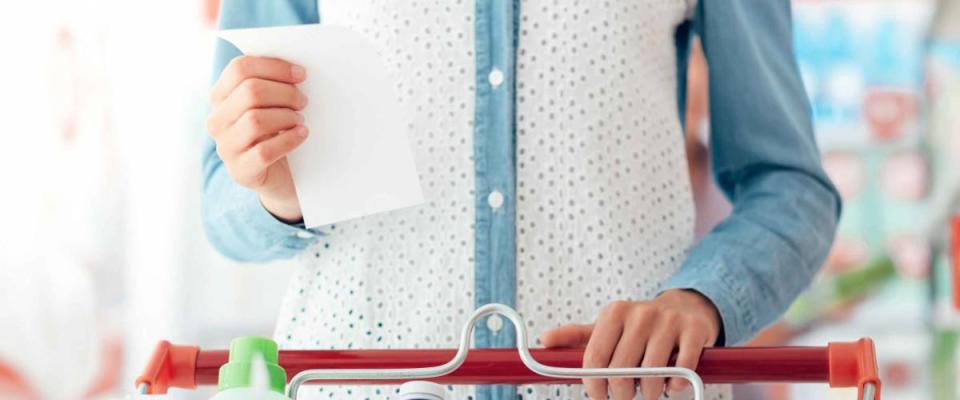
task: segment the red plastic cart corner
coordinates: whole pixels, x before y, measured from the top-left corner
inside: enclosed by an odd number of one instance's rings
[[[829,380],[830,387],[858,387],[859,393],[859,398],[864,399],[865,390],[869,390],[868,385],[872,385],[874,392],[873,400],[880,400],[880,382],[874,344],[872,340],[867,338],[862,338],[856,342],[848,343],[830,343],[828,347],[829,367],[830,371]]]
[[[200,352],[199,346],[174,345],[165,340],[158,343],[146,367],[141,375],[135,379],[135,383],[138,388],[146,384],[147,394],[165,394],[170,387],[189,389],[194,389],[197,385],[195,377],[197,358]]]

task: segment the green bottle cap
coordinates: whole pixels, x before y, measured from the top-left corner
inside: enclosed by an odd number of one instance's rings
[[[231,343],[228,362],[219,369],[219,381],[218,390],[222,391],[227,389],[252,386],[253,370],[255,366],[254,362],[257,356],[261,357],[266,368],[266,375],[270,390],[283,394],[286,380],[286,373],[278,364],[278,348],[276,343],[270,339],[259,337],[242,337],[234,339]]]

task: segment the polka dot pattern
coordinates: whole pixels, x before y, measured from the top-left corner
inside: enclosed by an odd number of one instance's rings
[[[549,0],[522,3],[517,58],[517,232],[518,310],[525,316],[532,335],[563,324],[592,322],[604,306],[613,300],[653,298],[663,281],[678,268],[693,237],[693,209],[685,158],[683,136],[676,110],[676,58],[673,31],[687,17],[687,4],[674,0],[612,1]],[[531,399],[582,399],[579,387],[541,386],[520,389]]]
[[[671,0],[616,1],[534,0],[521,3],[517,65],[517,218],[518,306],[534,335],[559,323],[591,321],[603,304],[612,300],[649,298],[681,261],[692,234],[692,211],[675,97],[676,78],[673,30],[687,11],[685,4]],[[431,348],[455,346],[460,327],[474,308],[474,203],[473,122],[475,87],[473,0],[323,0],[319,2],[323,23],[348,26],[368,36],[384,57],[397,82],[397,93],[409,116],[408,127],[427,203],[421,206],[349,221],[329,227],[322,241],[301,256],[283,304],[275,335],[282,348]],[[311,386],[303,390],[301,399],[397,399],[396,386],[358,387]],[[532,386],[518,388],[518,399],[584,399],[578,386]],[[449,387],[450,399],[472,399],[473,387]],[[725,388],[713,389],[710,399],[725,399]]]
[[[474,236],[473,232],[474,210],[473,130],[475,83],[473,0],[415,0],[393,1],[363,0],[320,0],[322,23],[345,26],[365,34],[381,53],[397,83],[396,91],[409,119],[407,132],[411,141],[426,201],[424,205],[335,224],[315,247],[303,253],[287,291],[275,335],[283,348],[422,348],[455,347],[462,323],[474,309]],[[324,386],[305,389],[303,398],[331,399],[396,399],[396,386],[368,387]],[[451,398],[463,399],[472,394],[471,387],[457,387]]]

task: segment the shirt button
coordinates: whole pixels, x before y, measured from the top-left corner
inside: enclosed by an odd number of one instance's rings
[[[492,315],[486,320],[486,325],[489,330],[495,334],[501,330],[503,326],[503,322],[502,318],[498,315]]]
[[[310,239],[314,237],[314,234],[308,231],[297,231],[296,236],[302,239]]]
[[[503,205],[504,201],[504,196],[500,191],[494,190],[488,196],[487,201],[488,199],[488,204],[491,208],[495,209],[499,209]]]
[[[488,77],[490,85],[495,89],[501,85],[504,81],[504,75],[501,70],[497,68],[493,68]]]

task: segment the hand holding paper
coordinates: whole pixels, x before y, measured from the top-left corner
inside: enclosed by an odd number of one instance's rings
[[[415,163],[407,137],[403,115],[392,81],[380,56],[362,35],[342,27],[315,25],[298,26],[261,28],[220,31],[220,36],[233,44],[246,54],[282,59],[304,67],[308,78],[297,86],[309,99],[302,111],[304,122],[310,133],[305,142],[287,157],[305,223],[309,228],[423,203],[423,199]]]
[[[279,59],[253,56],[241,56],[233,59],[223,71],[211,91],[210,100],[213,107],[206,123],[207,131],[216,143],[217,153],[229,177],[242,186],[255,191],[263,207],[277,218],[287,222],[302,221],[302,214],[287,161],[286,156],[303,143],[308,134],[300,111],[306,104],[307,98],[295,85],[304,81],[305,75],[303,68]]]

